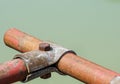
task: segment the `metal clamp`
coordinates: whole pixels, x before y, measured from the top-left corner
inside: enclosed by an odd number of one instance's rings
[[[111,80],[110,84],[120,84],[120,76],[117,76]]]
[[[69,52],[70,53],[76,54],[75,53],[75,52],[71,50],[67,49],[52,43],[48,42],[44,42],[39,45],[39,50],[36,50],[20,54],[15,55],[14,59],[19,58],[23,60],[24,60],[25,63],[28,71],[28,75],[27,75],[25,80],[21,81],[24,82],[26,82],[38,77],[41,77],[45,75],[55,71],[59,73],[60,74],[64,74],[58,70],[54,65],[55,64],[59,61],[62,56]]]

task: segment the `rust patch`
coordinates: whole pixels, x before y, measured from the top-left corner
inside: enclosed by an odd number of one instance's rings
[[[16,67],[18,65],[19,61],[17,60],[13,63],[13,67]]]
[[[4,65],[0,66],[0,79],[7,75],[9,75],[8,72],[10,69],[10,67],[5,65],[8,65],[8,63],[6,64],[2,64]]]
[[[46,43],[41,43],[39,46],[39,50],[46,51],[52,50],[51,49],[50,44]]]

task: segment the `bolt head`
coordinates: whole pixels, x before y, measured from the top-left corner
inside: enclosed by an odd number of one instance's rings
[[[39,46],[39,50],[45,51],[49,51],[51,48],[49,43],[41,43]]]

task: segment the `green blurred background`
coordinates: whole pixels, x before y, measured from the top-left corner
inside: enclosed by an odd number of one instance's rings
[[[120,0],[0,0],[0,53],[0,61],[1,63],[12,59],[15,54],[20,53],[10,48],[9,48],[4,45],[3,38],[5,31],[9,29],[14,27],[39,38],[45,40],[51,41],[64,46],[65,47],[75,50],[77,54],[96,63],[113,70],[119,72],[120,72],[120,60],[119,62],[120,56]],[[30,82],[26,83],[27,84],[79,84],[84,84],[71,77],[67,76],[61,76],[56,73],[53,73],[52,78],[45,80],[38,78]],[[14,84],[23,84],[20,82],[18,82]]]

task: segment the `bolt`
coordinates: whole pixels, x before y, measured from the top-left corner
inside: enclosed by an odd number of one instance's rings
[[[47,79],[51,77],[51,73],[47,73],[49,74],[46,74],[40,77],[40,78],[45,79]]]
[[[39,50],[43,51],[47,51],[51,50],[50,44],[48,43],[40,43],[39,46]],[[51,77],[51,73],[47,73],[49,74],[46,74],[40,77],[40,78],[45,79],[47,79]]]
[[[39,50],[45,51],[49,51],[51,48],[49,43],[41,43],[39,46]]]

